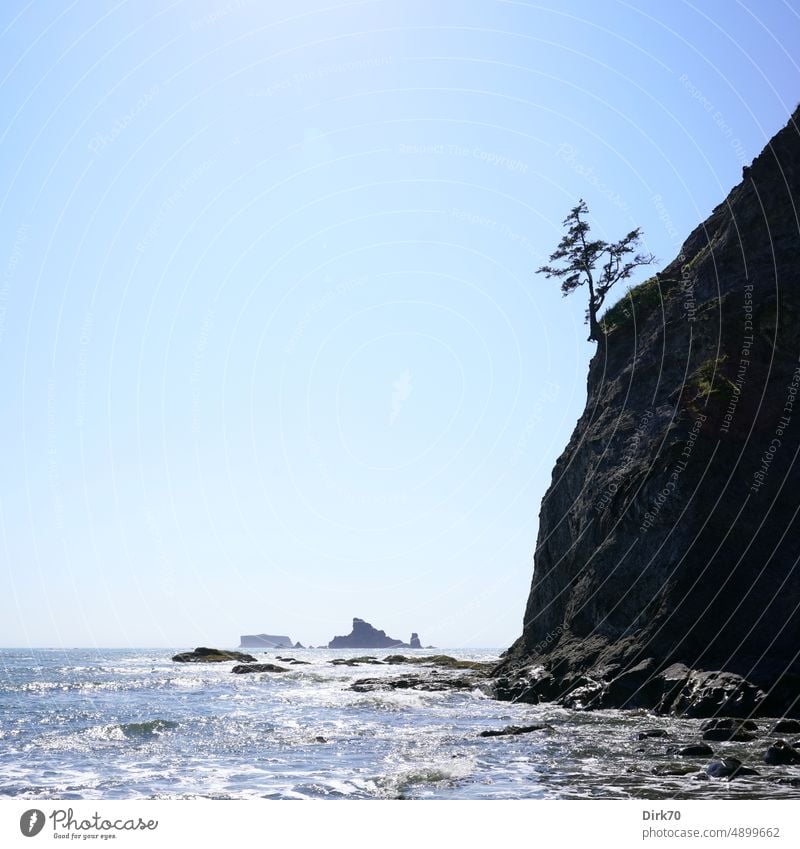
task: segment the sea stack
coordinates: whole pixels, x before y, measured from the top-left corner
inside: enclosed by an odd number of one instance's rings
[[[290,648],[294,646],[290,636],[261,634],[255,635],[242,635],[240,638],[240,648]]]
[[[746,170],[744,179],[686,240],[677,258],[659,274],[635,288],[604,316],[605,334],[589,366],[587,406],[555,468],[542,504],[533,578],[521,635],[497,670],[497,697],[531,702],[554,701],[578,707],[635,707],[688,715],[798,715],[800,684],[797,639],[800,628],[800,540],[797,511],[800,488],[800,237],[797,202],[800,192],[800,109]]]
[[[410,639],[409,643],[409,647],[413,649],[418,649],[422,648],[422,646],[417,632],[413,632]]]
[[[327,644],[329,648],[351,648],[368,649],[402,647],[407,646],[402,641],[388,637],[384,631],[376,629],[370,624],[359,618],[354,618],[351,634],[344,636],[337,636]]]

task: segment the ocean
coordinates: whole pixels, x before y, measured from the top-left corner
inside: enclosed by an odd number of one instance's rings
[[[698,741],[700,721],[658,717],[642,712],[584,712],[494,701],[479,685],[470,690],[433,692],[405,689],[356,692],[349,688],[357,679],[426,674],[419,666],[333,666],[329,660],[371,654],[381,659],[387,651],[275,650],[254,652],[262,663],[286,655],[308,662],[283,673],[231,675],[231,664],[178,664],[169,660],[176,650],[34,650],[0,649],[0,798],[77,799],[267,798],[272,799],[769,798],[798,798],[800,767],[768,767],[760,762],[765,743],[713,743],[718,753],[734,755],[761,773],[732,781],[696,779],[709,760],[680,758],[668,753],[668,746]],[[537,723],[550,727],[520,736],[479,737],[480,731]],[[459,659],[494,660],[499,650],[446,650]],[[657,726],[670,736],[638,740],[639,731]],[[676,768],[691,770],[687,775],[658,774]]]

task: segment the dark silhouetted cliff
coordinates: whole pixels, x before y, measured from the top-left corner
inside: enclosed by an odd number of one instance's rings
[[[663,272],[634,289],[604,316],[608,335],[589,365],[587,406],[553,472],[552,483],[543,500],[533,580],[521,635],[498,670],[497,697],[527,701],[554,700],[577,706],[645,707],[687,714],[797,713],[800,702],[800,462],[800,109],[744,173],[742,181],[684,243],[680,255]]]

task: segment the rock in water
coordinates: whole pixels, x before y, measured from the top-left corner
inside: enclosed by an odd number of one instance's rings
[[[412,632],[411,637],[409,643],[409,648],[416,649],[422,649],[420,638],[416,632]]]
[[[751,768],[743,766],[741,761],[732,757],[712,760],[707,767],[706,771],[709,776],[716,778],[727,778],[731,779],[742,776],[749,775],[759,775],[757,771]]]
[[[688,745],[682,748],[678,752],[679,755],[685,757],[705,757],[714,755],[712,748],[706,744],[702,743]]]
[[[800,733],[800,721],[792,719],[780,719],[774,726],[771,731],[771,733],[784,733],[793,734]]]
[[[172,660],[176,662],[212,663],[217,662],[233,661],[246,662],[254,661],[257,659],[249,654],[233,651],[226,651],[212,648],[202,647],[197,647],[193,651],[180,653],[173,656]]]
[[[800,764],[800,753],[784,740],[777,740],[771,744],[764,754],[763,759],[765,763],[772,765],[791,765]]]
[[[359,618],[354,618],[352,632],[345,636],[337,636],[329,642],[328,647],[333,649],[338,648],[350,648],[367,649],[401,647],[406,645],[402,641],[389,638],[384,631],[376,629],[370,624]]]
[[[266,663],[247,663],[249,664],[238,665],[234,666],[230,671],[235,674],[262,673],[270,672],[275,673],[285,672],[289,669],[274,664]]]
[[[533,732],[550,729],[550,726],[543,724],[537,724],[526,726],[515,726],[513,725],[507,726],[502,729],[492,729],[479,732],[478,737],[517,736]]]
[[[800,108],[750,166],[747,176],[686,240],[678,257],[656,276],[634,288],[602,318],[606,333],[589,365],[587,406],[553,472],[552,482],[542,502],[533,578],[521,635],[496,671],[496,696],[530,702],[557,701],[582,707],[635,707],[690,716],[798,716],[800,676],[796,639],[800,626],[800,534],[795,533],[800,464],[795,460],[800,441],[800,284],[800,238],[795,200],[800,194]]]
[[[641,740],[652,738],[662,738],[670,736],[665,729],[651,728],[638,732],[638,739]]]

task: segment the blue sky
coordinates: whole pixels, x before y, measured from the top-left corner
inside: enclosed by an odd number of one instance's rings
[[[0,11],[1,203],[0,349],[2,472],[0,479],[0,645],[67,646],[231,645],[240,633],[266,631],[317,644],[346,631],[357,615],[406,640],[413,629],[436,646],[505,646],[518,636],[531,576],[540,500],[584,403],[589,345],[581,293],[562,300],[555,283],[533,275],[559,240],[561,219],[580,196],[588,201],[596,233],[611,240],[640,225],[661,266],[674,257],[684,236],[718,204],[800,99],[800,4],[793,2],[474,2],[260,3],[244,0],[162,3],[4,3]]]

